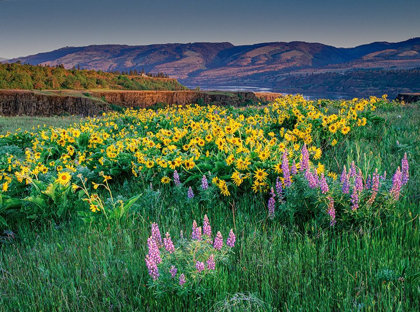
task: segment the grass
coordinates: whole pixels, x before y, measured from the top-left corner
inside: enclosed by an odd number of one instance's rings
[[[61,117],[38,117],[26,116],[10,117],[6,117],[0,116],[0,135],[5,134],[9,132],[15,133],[19,128],[23,131],[33,131],[43,127],[46,125],[46,127],[52,126],[53,127],[66,127],[71,125],[75,123],[81,122],[82,118],[80,117],[69,116]]]
[[[130,215],[118,224],[99,223],[90,226],[81,224],[74,219],[62,224],[50,224],[39,227],[28,225],[17,229],[16,240],[0,246],[0,310],[52,310],[75,311],[83,310],[104,311],[211,311],[413,311],[417,310],[420,299],[420,281],[414,277],[420,272],[420,201],[418,195],[420,144],[420,123],[419,104],[382,111],[378,114],[386,121],[371,127],[361,128],[349,139],[327,152],[325,165],[337,170],[354,159],[361,168],[395,169],[404,153],[409,153],[410,180],[403,200],[396,205],[394,218],[383,225],[376,219],[356,229],[340,232],[332,228],[325,230],[317,228],[315,224],[307,224],[305,231],[297,231],[266,219],[266,204],[253,195],[248,195],[235,201],[211,203],[207,206],[195,205],[176,207],[172,204],[171,195],[164,193],[157,197],[144,196]],[[168,294],[157,299],[147,285],[149,278],[144,260],[151,223],[158,222],[162,232],[169,232],[176,238],[180,230],[189,233],[193,220],[201,220],[206,212],[214,229],[219,229],[226,233],[232,227],[238,239],[230,262],[223,266],[216,282],[211,285],[208,293],[183,297]],[[143,192],[137,185],[131,185],[130,193]],[[127,193],[123,185],[115,195]]]

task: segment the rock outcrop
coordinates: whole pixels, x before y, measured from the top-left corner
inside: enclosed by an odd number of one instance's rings
[[[98,115],[111,109],[108,104],[92,99],[74,96],[65,96],[46,94],[42,94],[31,91],[1,90],[0,93],[0,116],[17,116],[21,115],[32,116],[58,116],[67,115],[90,116]]]

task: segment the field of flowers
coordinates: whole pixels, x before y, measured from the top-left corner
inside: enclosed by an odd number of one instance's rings
[[[175,106],[157,110],[134,109],[88,119],[68,127],[42,127],[35,131],[22,131],[0,135],[0,228],[8,233],[49,228],[75,227],[94,231],[113,231],[121,244],[137,257],[135,275],[128,278],[139,287],[136,293],[130,285],[127,296],[136,296],[140,301],[109,299],[113,295],[103,289],[93,305],[86,301],[85,308],[128,309],[120,305],[125,301],[141,310],[202,309],[231,310],[237,303],[238,309],[269,310],[297,308],[300,294],[293,298],[284,294],[288,289],[269,289],[266,281],[255,274],[271,272],[277,277],[273,285],[285,287],[275,270],[294,275],[283,270],[293,262],[277,262],[272,257],[282,250],[281,243],[302,249],[299,257],[310,251],[315,242],[303,247],[295,241],[299,235],[311,240],[330,233],[337,241],[325,243],[350,248],[353,242],[344,243],[345,238],[371,231],[395,220],[415,220],[415,211],[402,209],[413,190],[412,183],[414,154],[418,152],[398,142],[398,152],[394,153],[392,162],[380,161],[388,155],[374,154],[361,158],[360,143],[375,141],[373,129],[387,129],[385,114],[405,109],[404,105],[383,98],[357,99],[349,101],[306,101],[302,96],[285,96],[266,106],[241,108],[191,105],[185,107]],[[327,300],[324,307],[341,310],[356,304],[356,309],[388,307],[399,309],[403,306],[410,307],[419,291],[413,283],[398,299],[391,299],[391,291],[384,295],[389,304],[369,292],[363,302],[347,297],[354,289],[342,289],[344,295],[335,295],[342,304]],[[385,282],[396,282],[408,270],[413,282],[419,279],[417,272],[408,265],[400,264],[406,269],[401,273],[381,271]],[[35,294],[31,302],[43,309],[55,307],[52,302],[41,303]],[[66,294],[67,305],[73,306],[78,295]],[[100,267],[87,274],[119,274],[110,272]],[[134,227],[139,231],[138,237],[121,234]],[[314,298],[300,306],[322,305]],[[170,302],[165,308],[157,302],[163,297]],[[256,267],[239,267],[242,260]],[[126,257],[112,252],[117,262]],[[249,284],[252,277],[260,283],[253,287]],[[216,300],[210,300],[217,290],[221,291]],[[6,292],[10,301],[17,300],[13,294]],[[266,264],[256,258],[266,254]],[[419,237],[416,233],[409,242],[416,242]],[[239,277],[243,273],[249,279],[245,282]],[[89,260],[96,262],[89,248]],[[248,248],[255,243],[263,244],[257,248]],[[324,275],[309,279],[325,280]],[[233,271],[240,274],[233,277],[227,272]],[[214,234],[209,220],[218,231]],[[70,278],[80,286],[81,280]],[[283,299],[292,306],[280,304]],[[197,225],[197,220],[203,220],[202,226]],[[66,255],[71,248],[64,247]],[[166,233],[162,239],[161,228]]]

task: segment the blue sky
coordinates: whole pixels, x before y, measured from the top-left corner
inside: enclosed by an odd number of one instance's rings
[[[0,0],[0,57],[10,58],[44,52],[66,46],[83,46],[93,44],[117,44],[140,45],[156,43],[219,42],[227,41],[236,45],[278,41],[300,41],[319,42],[340,47],[350,47],[375,41],[387,41],[394,42],[420,36],[420,0],[414,0],[278,0],[117,0]]]

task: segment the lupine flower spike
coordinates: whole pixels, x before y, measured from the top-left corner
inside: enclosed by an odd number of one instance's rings
[[[222,250],[221,249],[223,245],[223,239],[222,235],[220,231],[218,231],[214,241],[214,248],[218,250]]]
[[[229,247],[233,248],[236,240],[235,234],[234,234],[232,229],[231,228],[229,235],[229,236],[226,243]]]

